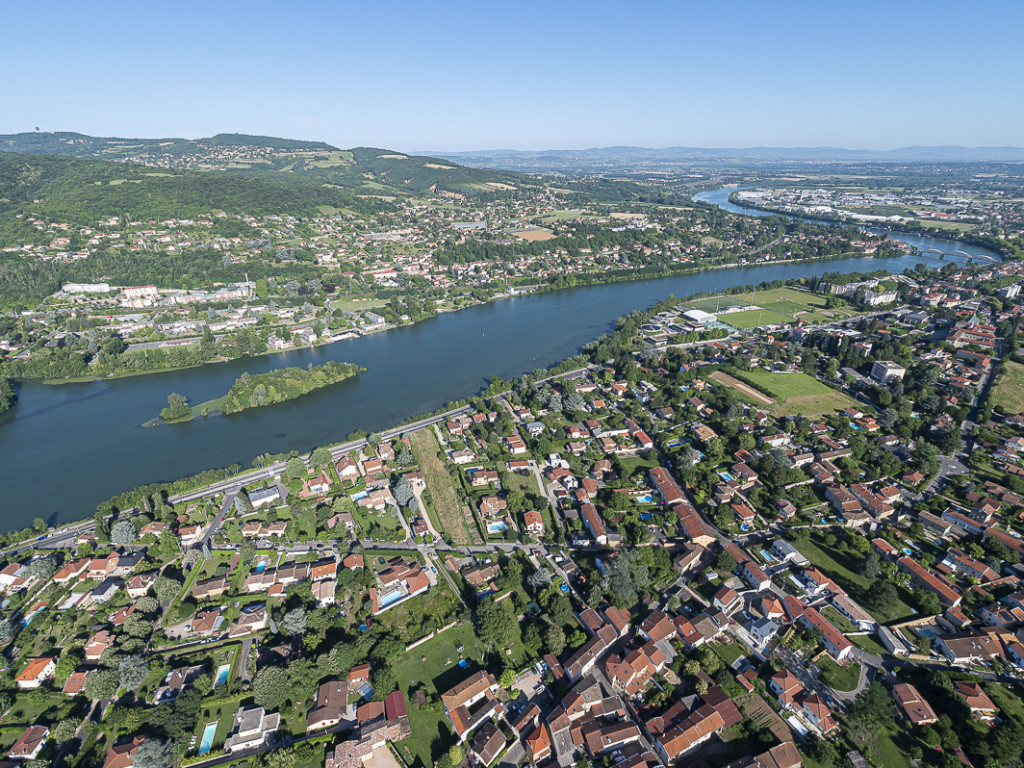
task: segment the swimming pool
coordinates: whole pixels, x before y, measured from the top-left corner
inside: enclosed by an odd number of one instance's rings
[[[640,497],[639,496],[638,501],[642,503],[653,503],[654,500],[651,494],[647,494]]]
[[[200,756],[208,754],[211,751],[214,737],[218,724],[216,721],[207,724],[204,730],[200,745],[198,752]]]
[[[217,674],[214,684],[214,687],[227,683],[231,667],[230,663],[219,666]]]
[[[402,599],[404,596],[402,592],[398,590],[394,590],[378,600],[379,607],[383,608]]]
[[[730,473],[724,471],[719,473],[722,478],[728,482],[732,482],[734,478],[732,477]]]
[[[255,569],[257,573],[261,573],[265,570],[266,566],[266,562],[261,562],[257,564]]]
[[[352,501],[357,501],[364,498],[368,496],[368,491],[361,491],[351,495]]]
[[[491,522],[487,523],[487,529],[488,533],[500,533],[508,530],[508,525],[503,521],[499,521],[497,522]]]

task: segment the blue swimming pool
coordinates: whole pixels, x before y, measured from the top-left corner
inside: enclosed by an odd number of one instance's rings
[[[257,564],[255,569],[257,573],[261,573],[265,570],[266,566],[266,562],[261,562]]]
[[[212,748],[214,736],[216,732],[218,723],[216,722],[212,722],[207,724],[204,730],[200,745],[198,752],[200,756],[208,754]]]
[[[651,494],[647,494],[640,497],[639,496],[638,501],[642,503],[653,503],[654,500]]]
[[[499,521],[495,522],[491,522],[487,523],[487,531],[492,534],[497,533],[501,533],[508,530],[508,525],[503,521]]]
[[[219,666],[216,678],[214,682],[214,686],[226,684],[230,673],[231,665],[229,664]]]
[[[734,478],[732,477],[730,473],[726,472],[719,472],[720,476],[725,480],[729,482],[733,481]]]
[[[401,591],[396,590],[389,593],[382,598],[379,598],[378,605],[382,608],[392,604],[402,599],[404,596]]]

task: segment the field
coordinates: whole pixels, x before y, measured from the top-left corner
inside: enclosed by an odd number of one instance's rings
[[[758,314],[762,325],[793,321],[799,319],[809,323],[814,323],[852,316],[857,313],[847,309],[826,310],[826,296],[786,287],[762,291],[716,296],[686,302],[686,306],[712,313],[731,306],[750,307],[747,311],[726,314],[721,317],[722,322],[744,329],[754,327],[759,323]]]
[[[552,232],[541,229],[526,229],[528,230],[510,231],[511,234],[521,239],[532,242],[537,242],[550,240],[556,237]]]
[[[452,484],[445,465],[437,456],[440,449],[432,429],[422,429],[412,433],[411,440],[414,448],[442,528],[442,533],[448,536],[453,544],[463,546],[470,544],[470,539],[459,501]]]
[[[746,381],[778,401],[768,407],[775,416],[820,415],[844,409],[855,404],[853,400],[844,394],[833,390],[809,375],[802,373],[771,373],[762,369],[757,369],[741,374]]]
[[[773,399],[758,390],[731,376],[720,371],[716,371],[709,376],[711,378],[738,391],[741,396],[759,405],[769,406],[775,403]]]
[[[1004,411],[1015,413],[1024,413],[1024,365],[1006,360],[1004,372],[1000,375],[992,393],[992,405]]]
[[[443,632],[429,641],[405,653],[393,662],[393,669],[406,697],[412,737],[394,745],[413,768],[427,768],[455,742],[446,718],[429,706],[417,707],[416,690],[423,689],[428,696],[442,693],[468,677],[473,672],[479,670],[483,649],[471,626],[458,626]],[[460,654],[456,649],[460,643],[463,647],[462,656],[471,662],[466,669],[459,668],[458,663]]]
[[[739,329],[746,329],[776,324],[792,322],[792,317],[767,309],[751,309],[719,316],[720,321]]]

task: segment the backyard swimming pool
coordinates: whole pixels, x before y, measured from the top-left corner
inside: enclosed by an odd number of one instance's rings
[[[214,684],[214,687],[227,683],[231,667],[230,663],[219,666],[217,674]]]
[[[218,724],[216,721],[207,724],[204,730],[198,753],[200,756],[208,754],[212,748],[214,736],[217,729]]]
[[[501,533],[508,530],[508,525],[503,521],[499,521],[495,522],[488,522],[486,526],[488,533]]]

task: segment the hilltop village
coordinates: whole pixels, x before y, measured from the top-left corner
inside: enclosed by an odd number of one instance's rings
[[[0,745],[11,764],[150,768],[164,764],[350,768],[361,766],[728,766],[732,768],[819,766],[1014,766],[1024,748],[1024,539],[1024,364],[1019,362],[1024,266],[1007,262],[880,277],[835,275],[742,293],[665,302],[622,318],[615,331],[561,366],[508,382],[496,380],[473,402],[401,427],[185,488],[130,491],[87,522],[47,531],[44,522],[5,552],[0,578],[6,670],[0,677]]]

